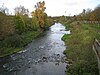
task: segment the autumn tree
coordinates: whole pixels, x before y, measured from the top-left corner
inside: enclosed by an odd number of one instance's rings
[[[45,2],[44,1],[42,2],[38,2],[36,6],[35,4],[35,10],[36,11],[32,12],[33,22],[35,26],[35,27],[44,28],[45,26],[45,22],[46,16],[47,16],[45,12],[44,12],[46,8],[45,6]]]
[[[100,4],[93,10],[95,11],[93,11],[96,17],[96,20],[99,21],[100,21]]]
[[[96,21],[96,16],[94,12],[92,12],[86,16],[89,16],[89,21]]]

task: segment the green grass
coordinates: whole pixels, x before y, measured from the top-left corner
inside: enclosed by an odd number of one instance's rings
[[[22,34],[21,37],[22,37],[24,41],[24,45],[26,45],[31,42],[32,42],[33,38],[34,39],[42,33],[42,31],[38,31],[30,32],[29,30],[29,32]]]
[[[0,57],[2,57],[10,55],[19,51],[23,49],[24,48],[10,48],[12,47],[8,48],[4,47],[2,48],[0,48]]]
[[[0,57],[4,57],[5,56],[10,55],[24,49],[25,46],[31,42],[32,42],[32,40],[39,36],[42,32],[43,31],[30,31],[26,32],[21,35],[13,36],[8,38],[1,42],[0,43],[0,47],[1,45],[0,50]],[[16,37],[17,37],[17,38],[16,39]]]
[[[70,34],[66,34],[61,38],[63,41],[67,41],[71,36]]]
[[[95,24],[84,24],[83,23],[82,28],[86,30],[86,29],[89,30],[92,35],[91,36],[98,39],[99,41],[100,39],[100,23],[99,25]]]
[[[97,59],[95,54],[92,49],[92,46],[94,38],[98,38],[99,41],[100,39],[100,29],[96,26],[98,25],[84,24],[78,24],[74,22],[71,24],[70,23],[70,28],[69,28],[72,32],[69,38],[69,35],[65,35],[61,38],[65,41],[66,46],[68,46],[66,50],[65,49],[64,53],[67,57],[69,59],[72,61],[72,65],[67,68],[67,75],[99,75],[98,72]]]

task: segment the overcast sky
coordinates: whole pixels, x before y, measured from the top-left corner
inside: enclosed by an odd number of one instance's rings
[[[89,8],[94,9],[99,3],[100,5],[100,0],[0,0],[0,7],[1,7],[3,3],[4,3],[4,4],[10,11],[11,12],[13,13],[14,12],[14,8],[17,6],[21,5],[25,7],[26,8],[28,8],[31,13],[34,9],[34,5],[38,2],[41,1],[45,1],[46,7],[46,11],[45,12],[50,16],[54,16],[69,15],[75,15],[81,13],[83,9],[85,9]],[[66,10],[66,15],[65,13]]]

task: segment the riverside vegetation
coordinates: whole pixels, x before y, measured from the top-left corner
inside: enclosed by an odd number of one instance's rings
[[[100,40],[100,16],[98,16],[100,12],[100,5],[92,11],[87,13],[87,12],[84,11],[80,14],[76,16],[72,17],[67,17],[67,19],[64,18],[66,17],[63,17],[61,22],[65,25],[66,29],[71,30],[71,34],[67,35],[65,34],[62,38],[62,39],[65,43],[67,47],[65,51],[64,52],[64,53],[68,59],[67,60],[69,61],[70,65],[67,65],[67,75],[99,75],[98,68],[98,64],[96,56],[92,48],[93,43],[94,39],[95,38],[99,40]],[[94,18],[93,16],[94,14]]]
[[[67,16],[55,17],[54,18],[48,17],[46,13],[44,12],[46,8],[45,7],[45,3],[44,1],[42,2],[38,2],[35,6],[35,11],[32,12],[32,18],[29,18],[28,13],[29,15],[29,13],[28,9],[24,8],[24,6],[20,6],[15,8],[15,15],[10,15],[6,12],[8,11],[7,8],[1,7],[0,10],[0,57],[3,57],[12,54],[21,50],[29,43],[35,38],[41,34],[44,30],[48,29],[51,24],[52,26],[53,20],[57,19],[58,22],[60,22],[65,25],[66,29],[67,29],[71,30],[71,34],[67,35],[65,34],[62,38],[63,41],[65,41],[65,46],[66,44],[67,48],[64,52],[64,53],[68,59],[67,60],[69,61],[70,65],[67,66],[67,75],[99,75],[98,71],[98,67],[97,60],[96,56],[92,49],[92,46],[94,38],[98,38],[96,39],[100,40],[100,5],[96,8],[94,10],[88,9],[86,12],[85,8],[81,14],[72,16],[73,17]]]
[[[35,4],[35,10],[36,11],[32,12],[32,17],[31,19],[28,15],[29,13],[28,9],[24,8],[24,6],[20,6],[15,8],[15,15],[10,15],[7,13],[6,13],[8,9],[5,7],[4,6],[0,8],[0,57],[2,57],[12,54],[21,50],[35,38],[41,34],[42,34],[44,30],[48,29],[51,24],[52,26],[53,21],[50,17],[49,18],[45,12],[44,12],[46,8],[45,7],[45,3],[44,1],[42,2],[38,2],[36,6]]]

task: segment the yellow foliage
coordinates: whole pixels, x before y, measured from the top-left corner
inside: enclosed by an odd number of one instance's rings
[[[43,28],[45,23],[45,12],[44,14],[45,8],[45,2],[44,1],[42,2],[38,2],[37,5],[35,5],[36,10],[33,12],[32,13],[33,20],[34,18],[36,23],[35,24],[39,26],[41,28]]]

